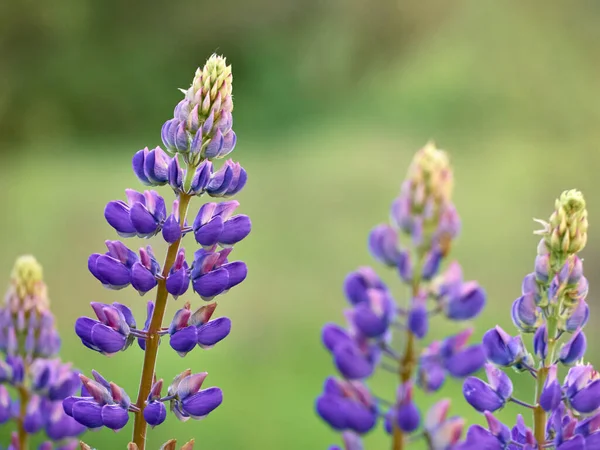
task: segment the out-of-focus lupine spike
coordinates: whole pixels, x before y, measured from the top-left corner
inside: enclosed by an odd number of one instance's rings
[[[74,394],[81,386],[77,372],[72,369],[71,364],[63,364],[56,356],[61,345],[54,318],[50,310],[46,286],[43,280],[42,268],[33,256],[24,256],[17,259],[11,277],[11,283],[5,298],[6,302],[0,309],[0,334],[3,338],[0,346],[3,356],[0,361],[0,424],[14,418],[19,432],[12,434],[11,449],[28,449],[29,436],[44,431],[47,437],[53,441],[60,442],[62,446],[56,448],[73,449],[73,438],[81,434],[86,429],[66,415],[62,407],[63,399]],[[5,385],[10,385],[19,396],[12,399]],[[53,442],[47,441],[41,444],[41,449],[53,449]]]
[[[122,389],[92,370],[93,379],[82,375],[83,386],[80,395],[70,392],[62,403],[66,417],[91,429],[106,427],[117,431],[127,423],[131,413],[134,418],[133,436],[129,449],[145,450],[147,426],[154,427],[164,422],[167,414],[166,402],[170,402],[170,409],[180,420],[201,419],[221,404],[223,395],[219,388],[200,389],[205,373],[193,375],[186,370],[171,383],[166,397],[161,397],[162,381],[156,379],[157,352],[162,340],[168,339],[171,347],[182,356],[197,346],[207,350],[229,335],[232,321],[227,317],[211,318],[217,303],[210,303],[193,311],[188,301],[178,310],[169,327],[163,327],[168,302],[190,293],[189,285],[207,303],[241,283],[248,275],[244,261],[229,261],[231,251],[252,231],[249,216],[233,213],[240,206],[236,200],[205,203],[190,227],[188,215],[191,200],[205,194],[217,198],[229,198],[240,192],[247,182],[247,171],[234,160],[219,161],[234,149],[236,136],[233,130],[232,73],[224,58],[214,55],[196,73],[192,84],[160,130],[164,147],[144,148],[135,153],[132,159],[132,170],[143,185],[155,187],[168,184],[175,195],[170,213],[164,197],[156,191],[126,190],[126,200],[109,201],[104,210],[105,219],[121,237],[151,238],[159,234],[168,245],[167,254],[162,265],[156,259],[151,246],[145,246],[136,254],[120,241],[106,241],[108,252],[90,255],[87,268],[106,288],[117,290],[132,286],[141,295],[153,295],[154,299],[147,302],[145,326],[138,326],[131,310],[123,304],[91,303],[96,318],[80,317],[75,324],[75,331],[84,346],[108,356],[127,349],[136,339],[145,356],[136,400],[134,404]],[[15,379],[20,377],[19,359],[0,366],[0,378]],[[0,346],[13,352],[19,344],[14,328],[0,335]],[[188,264],[182,243],[188,234],[193,234],[200,249],[188,251],[194,255]],[[40,367],[35,377],[42,390],[47,372]],[[15,324],[26,331],[32,329],[24,319]],[[63,393],[69,385],[67,380],[55,388]],[[45,346],[52,348],[51,336],[43,335]],[[378,302],[373,301],[373,315],[379,317]],[[25,339],[27,349],[33,346],[34,339]],[[386,316],[387,321],[394,313],[390,308]],[[193,440],[182,448],[192,449]]]
[[[592,449],[600,445],[600,435],[587,428],[595,419],[585,417],[600,408],[600,377],[593,367],[582,363],[587,346],[586,337],[582,329],[589,319],[589,307],[586,301],[589,284],[583,273],[583,261],[578,254],[586,245],[588,225],[586,203],[580,191],[570,190],[562,193],[555,203],[555,208],[548,221],[537,220],[543,227],[534,233],[541,236],[536,253],[533,272],[525,276],[522,285],[522,295],[512,304],[511,315],[513,322],[520,332],[533,333],[533,355],[528,352],[520,335],[513,337],[498,326],[484,334],[483,342],[487,358],[494,364],[532,374],[536,384],[534,400],[531,404],[512,397],[512,385],[500,368],[488,369],[489,385],[472,377],[465,381],[463,391],[468,402],[477,410],[485,412],[489,430],[476,426],[471,427],[467,435],[467,440],[460,450],[473,450],[488,445],[492,448],[544,449],[567,450]],[[508,400],[533,410],[533,431],[526,427],[522,416],[517,416],[517,423],[508,438],[505,427],[493,417],[490,412],[503,407]],[[570,367],[562,385],[558,377],[559,365]]]
[[[328,379],[316,405],[317,412],[332,428],[343,433],[345,450],[358,450],[363,448],[359,435],[366,433],[374,427],[381,412],[380,407],[386,410],[384,427],[392,437],[394,450],[402,449],[414,440],[425,437],[430,448],[437,450],[458,450],[465,420],[457,417],[446,419],[447,405],[437,421],[428,420],[423,433],[418,434],[421,412],[412,395],[414,386],[428,392],[439,391],[447,377],[464,378],[480,370],[486,361],[486,348],[480,344],[466,345],[473,329],[467,329],[443,340],[430,343],[420,354],[416,348],[417,341],[426,339],[432,323],[440,314],[453,321],[473,320],[482,310],[486,301],[485,291],[474,281],[464,281],[460,266],[456,261],[446,265],[452,242],[460,230],[460,219],[452,202],[453,176],[448,154],[429,143],[415,154],[398,196],[392,203],[390,224],[380,224],[373,228],[368,239],[368,249],[377,261],[396,270],[400,278],[410,289],[408,306],[399,306],[384,283],[373,269],[365,266],[348,275],[344,283],[344,293],[352,309],[344,311],[348,324],[347,329],[333,324],[326,324],[322,331],[322,340],[343,380]],[[399,380],[398,396],[394,400],[373,399],[364,383],[378,368],[395,373]],[[219,224],[208,216],[200,223],[206,227],[205,235],[214,228],[217,236]],[[392,347],[394,331],[404,336],[402,349]],[[509,398],[501,399],[490,386],[491,394],[503,405]],[[216,237],[206,242],[214,245]],[[524,356],[518,362],[525,365]],[[221,175],[225,180],[227,172]]]

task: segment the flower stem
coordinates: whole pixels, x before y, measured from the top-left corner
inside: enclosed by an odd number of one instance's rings
[[[542,366],[538,371],[538,376],[536,386],[536,406],[534,409],[534,434],[539,447],[541,448],[546,442],[546,413],[539,404],[539,400],[548,374],[548,368],[554,359],[554,357],[557,341],[557,320],[555,316],[549,316],[547,319],[548,343],[547,355],[544,361],[542,361]]]
[[[168,294],[166,287],[166,279],[175,261],[180,245],[181,239],[168,246],[168,249],[162,273],[163,278],[158,281],[156,299],[153,313],[150,325],[147,331],[146,347],[142,372],[136,404],[140,411],[135,414],[133,441],[137,446],[139,450],[145,450],[147,424],[143,416],[143,412],[146,400],[150,392],[153,382],[161,329],[167,304]],[[181,227],[184,227],[188,206],[192,196],[182,193],[180,197],[179,214],[179,222]]]
[[[20,408],[19,416],[17,420],[18,424],[18,434],[19,450],[28,450],[28,439],[29,435],[24,428],[24,421],[26,414],[27,405],[29,401],[29,392],[22,384],[18,389]]]
[[[403,357],[400,362],[399,376],[402,385],[411,379],[413,371],[416,366],[417,360],[416,361],[415,340],[413,333],[407,328],[406,333],[406,343]],[[403,450],[404,446],[404,438],[402,430],[400,429],[395,421],[393,425],[393,450]],[[420,271],[422,257],[420,257],[419,261],[416,265],[412,283],[412,297],[416,296],[419,292],[421,279],[420,276],[421,269]]]

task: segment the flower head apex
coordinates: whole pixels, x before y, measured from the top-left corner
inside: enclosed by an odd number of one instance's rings
[[[446,151],[437,148],[431,140],[415,154],[408,171],[407,180],[414,187],[419,187],[423,190],[424,197],[430,198],[436,203],[443,203],[449,201],[452,195],[453,187],[453,174],[450,162],[449,156]]]

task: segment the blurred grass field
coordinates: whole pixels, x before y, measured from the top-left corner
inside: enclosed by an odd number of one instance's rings
[[[221,45],[218,33],[205,33],[198,44],[186,33],[186,45],[172,54],[168,36],[143,42],[144,34],[123,33],[118,53],[95,52],[94,41],[79,40],[72,49],[66,38],[73,29],[58,27],[56,59],[49,69],[32,72],[33,49],[0,70],[4,96],[0,95],[0,188],[3,211],[0,268],[6,283],[16,255],[33,252],[42,264],[65,345],[61,355],[86,373],[95,368],[136,396],[142,353],[135,347],[110,359],[84,349],[72,331],[76,317],[90,314],[89,301],[118,301],[131,305],[142,323],[147,299],[130,290],[107,291],[87,272],[87,256],[103,250],[103,240],[117,238],[102,216],[106,202],[123,197],[125,188],[141,188],[130,169],[131,155],[141,147],[158,145],[160,127],[179,97],[174,87],[188,83],[195,63],[200,64],[209,53],[191,53],[192,47],[233,52],[235,112],[238,145],[232,156],[248,170],[249,184],[239,196],[242,212],[251,216],[254,229],[249,237],[233,253],[249,265],[249,279],[221,299],[217,313],[233,318],[232,334],[211,351],[196,350],[182,360],[163,343],[156,373],[167,381],[186,368],[210,372],[206,383],[224,389],[224,404],[204,421],[181,424],[173,418],[149,433],[150,450],[173,436],[183,441],[195,437],[199,449],[320,449],[339,440],[316,416],[312,405],[325,377],[334,373],[330,358],[320,344],[320,329],[326,321],[342,322],[345,303],[340,287],[346,274],[360,265],[375,265],[391,284],[395,276],[372,262],[365,245],[370,227],[385,220],[413,152],[432,138],[451,153],[456,179],[455,200],[464,226],[452,254],[462,263],[466,278],[479,280],[489,294],[488,306],[475,324],[477,337],[497,323],[510,330],[510,304],[520,293],[521,278],[532,270],[536,245],[534,217],[548,218],[556,196],[564,189],[578,188],[587,195],[590,222],[589,241],[584,254],[592,317],[587,329],[590,361],[600,361],[595,300],[600,264],[600,180],[600,105],[599,10],[595,2],[577,1],[566,7],[555,4],[465,0],[437,6],[398,5],[408,30],[396,30],[392,19],[374,15],[393,4],[375,1],[369,19],[361,20],[361,1],[330,5],[325,15],[314,14],[302,30],[274,27],[269,34],[255,34],[255,27],[278,18],[249,15],[259,25],[229,25],[240,34]],[[125,447],[131,434],[131,424],[116,435],[106,430],[85,435],[85,441],[101,450]],[[453,397],[452,412],[478,423],[482,419],[462,400],[460,383],[449,379],[441,395]],[[381,373],[371,382],[375,393],[392,398],[395,378]],[[533,384],[524,377],[514,377],[517,395],[528,400],[533,396]],[[366,439],[368,450],[389,447],[380,429]],[[457,327],[433,324],[429,340],[444,337]],[[202,302],[190,292],[169,307],[171,313],[185,301]],[[379,21],[389,28],[390,37],[377,35]],[[510,418],[517,409],[510,405],[499,416]],[[7,442],[8,428],[0,426],[0,443]],[[405,294],[398,282],[393,289],[399,299]],[[81,72],[71,87],[72,67]],[[164,246],[157,245],[156,256],[164,254]],[[182,8],[172,18],[188,16]],[[89,66],[83,58],[98,55]],[[131,240],[133,248],[147,242]],[[423,400],[430,405],[438,396]]]

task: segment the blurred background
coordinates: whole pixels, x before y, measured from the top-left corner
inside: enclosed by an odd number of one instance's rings
[[[206,385],[218,385],[226,392],[224,404],[204,421],[181,424],[173,418],[149,433],[150,450],[173,436],[183,441],[195,437],[199,449],[318,449],[340,440],[315,416],[313,404],[325,377],[333,372],[332,361],[320,343],[320,329],[326,321],[342,322],[345,302],[340,288],[346,273],[359,266],[375,264],[365,248],[369,228],[385,220],[413,152],[431,138],[451,152],[457,184],[454,197],[464,225],[454,252],[469,279],[478,279],[490,295],[487,308],[476,324],[478,336],[497,322],[511,330],[509,307],[520,292],[521,278],[532,269],[536,245],[534,217],[547,218],[560,191],[575,187],[587,194],[591,225],[589,244],[584,253],[586,274],[591,281],[590,304],[594,314],[600,263],[600,177],[600,52],[600,3],[590,0],[568,2],[467,0],[402,1],[398,0],[253,0],[124,2],[115,0],[1,0],[0,9],[0,189],[3,212],[0,266],[6,285],[14,259],[21,253],[34,253],[42,263],[64,342],[62,356],[87,373],[94,367],[136,396],[142,353],[135,347],[110,359],[84,349],[71,329],[77,316],[90,314],[89,301],[119,301],[131,305],[142,322],[146,303],[131,289],[108,292],[86,271],[87,255],[104,250],[103,240],[117,238],[102,216],[107,201],[123,197],[125,188],[143,189],[130,170],[130,158],[140,147],[160,145],[160,127],[181,97],[178,87],[188,88],[196,67],[214,52],[226,54],[234,73],[234,122],[239,142],[232,156],[249,171],[249,183],[239,197],[242,212],[251,215],[254,232],[234,252],[249,265],[249,279],[220,300],[219,313],[233,318],[232,335],[211,351],[195,350],[183,360],[162,344],[157,375],[167,380],[186,368],[210,373]],[[101,449],[125,448],[131,434],[131,423],[117,435],[106,430],[85,435],[86,442]],[[459,382],[448,382],[442,394],[454,398],[452,410],[473,422],[482,421],[462,399]],[[394,376],[382,374],[371,383],[380,396],[393,397]],[[600,360],[595,315],[587,328],[591,362]],[[367,437],[367,449],[389,448],[380,429]],[[520,376],[515,389],[525,400],[534,395],[530,379]],[[441,338],[457,328],[435,325],[430,338]],[[190,293],[169,311],[187,301],[202,302]],[[398,282],[394,289],[400,299],[405,295]],[[512,416],[516,410],[509,406],[501,417]],[[1,443],[7,442],[7,429],[0,431]],[[156,254],[163,255],[164,247],[157,243]],[[134,248],[145,243],[128,241]]]

